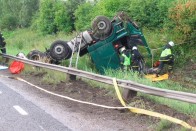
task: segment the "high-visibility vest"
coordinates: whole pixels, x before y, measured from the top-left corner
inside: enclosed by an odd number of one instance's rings
[[[172,59],[173,57],[171,51],[171,49],[169,48],[167,48],[163,50],[161,54],[159,62],[160,61],[168,61]]]
[[[130,57],[129,55],[129,57],[124,54],[121,55],[125,58],[124,59],[123,65],[126,66],[131,64]]]
[[[163,50],[160,57],[165,57],[172,54],[171,51],[171,49],[169,48],[165,48],[167,49]]]

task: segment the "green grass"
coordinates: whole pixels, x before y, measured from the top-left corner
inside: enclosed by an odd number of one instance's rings
[[[48,84],[52,84],[54,85],[66,80],[67,76],[65,73],[56,71],[43,68],[35,67],[36,66],[25,65],[25,70],[21,73],[26,74],[30,74],[37,75],[41,77],[42,77],[41,82]]]
[[[154,130],[157,131],[164,131],[165,130],[166,131],[170,129],[172,125],[172,123],[166,120],[161,120],[156,126]]]
[[[26,55],[32,50],[39,50],[43,52],[45,51],[45,48],[50,48],[51,43],[58,39],[61,39],[66,41],[70,40],[73,36],[71,33],[71,35],[67,35],[61,32],[56,35],[45,35],[45,36],[38,32],[28,29],[21,29],[11,32],[3,32],[4,35],[7,43],[6,48],[7,46],[7,53],[12,55],[16,55],[17,53],[22,52],[26,54]]]

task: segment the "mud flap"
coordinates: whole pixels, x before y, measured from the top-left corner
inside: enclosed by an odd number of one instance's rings
[[[161,75],[158,77],[156,77],[156,74],[151,74],[145,75],[145,78],[149,79],[154,82],[159,81],[166,80],[170,77],[169,76],[166,72],[166,74]]]

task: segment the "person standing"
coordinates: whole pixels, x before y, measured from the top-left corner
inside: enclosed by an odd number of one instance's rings
[[[168,73],[171,74],[173,69],[174,61],[174,55],[172,53],[171,49],[174,45],[174,43],[175,42],[171,41],[169,42],[167,43],[169,44],[166,44],[161,54],[160,58],[159,62],[160,60],[160,66],[159,64],[158,69],[156,73],[156,75],[158,78],[160,74],[163,69],[165,64],[169,65],[168,66]]]
[[[6,44],[6,43],[2,33],[0,31],[0,49],[2,53],[6,54],[6,46],[5,48]]]
[[[127,71],[130,70],[131,58],[130,52],[131,51],[127,50],[124,46],[120,48],[119,51],[121,55],[120,57],[121,67],[123,71]]]
[[[139,63],[142,58],[142,57],[138,50],[137,46],[133,46],[132,49],[132,70],[135,71],[139,71]]]
[[[2,33],[0,31],[0,49],[2,54],[6,54],[6,44],[5,39]],[[10,61],[8,60],[10,59],[2,57],[6,60],[4,62],[4,60],[1,62],[0,63],[3,65],[8,65],[6,64]]]

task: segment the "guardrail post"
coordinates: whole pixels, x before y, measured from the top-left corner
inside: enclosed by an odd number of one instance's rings
[[[68,81],[72,81],[76,80],[76,75],[68,74],[67,75],[67,79]]]
[[[137,95],[137,91],[132,90],[125,88],[124,87],[122,96],[124,100],[129,100],[127,99],[132,98],[136,96]]]

